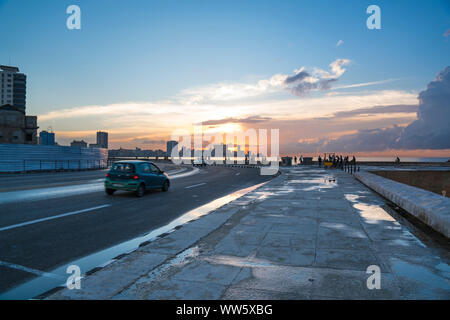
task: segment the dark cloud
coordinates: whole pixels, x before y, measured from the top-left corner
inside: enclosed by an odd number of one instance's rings
[[[310,75],[309,73],[305,71],[302,71],[293,76],[287,77],[285,80],[285,84],[288,84],[296,82],[301,81],[307,77],[311,76]]]
[[[398,147],[406,149],[445,149],[450,148],[450,65],[438,74],[435,80],[428,84],[427,89],[419,93],[419,106],[417,114],[418,119],[406,127],[400,136],[398,142]]]
[[[249,116],[251,117],[243,118],[227,118],[216,120],[209,120],[201,123],[204,125],[216,125],[228,123],[247,123],[247,124],[263,122],[271,120],[271,118],[269,117],[255,116]]]
[[[317,80],[319,81],[313,83],[311,82],[302,81],[298,83],[294,86],[290,88],[291,92],[295,95],[299,96],[303,96],[308,93],[312,90],[327,90],[331,88],[332,83],[337,81],[339,79],[335,78],[331,78],[333,79],[325,79]]]
[[[158,144],[165,144],[166,142],[166,140],[149,139],[143,138],[136,138],[131,141],[143,144],[153,144],[151,145]]]
[[[350,63],[350,60],[344,59],[337,59],[330,64],[331,72],[320,70],[315,71],[312,75],[309,72],[302,70],[298,72],[294,75],[286,78],[284,83],[293,94],[299,96],[303,96],[313,90],[326,90],[330,89],[332,84],[337,81],[342,74],[347,70],[342,67]]]
[[[344,118],[367,114],[368,115],[382,114],[395,113],[413,113],[418,111],[418,105],[389,105],[387,106],[378,106],[366,108],[362,108],[349,111],[345,111],[337,112],[332,115],[332,118]]]
[[[353,152],[358,151],[362,152],[367,151],[381,151],[389,149],[395,149],[396,145],[396,140],[399,135],[402,132],[403,128],[394,125],[393,127],[367,130],[360,130],[356,133],[342,136],[336,139],[323,139],[316,142],[300,143],[299,144],[300,149],[304,152],[317,152],[321,151],[332,152]]]
[[[360,130],[356,133],[342,136],[337,139],[325,139],[314,142],[299,143],[298,147],[307,152],[327,151],[332,152],[371,151],[381,151],[391,149],[450,149],[450,66],[447,67],[438,74],[435,80],[429,83],[426,90],[419,93],[419,106],[413,106],[402,105],[394,106],[386,106],[354,110],[346,112],[339,112],[334,115],[335,118],[344,117],[351,117],[359,114],[370,113],[409,112],[417,107],[417,119],[406,127],[401,127],[397,126],[367,130]]]
[[[299,96],[303,96],[305,95],[312,90],[319,88],[317,87],[319,86],[315,83],[305,82],[301,82],[296,85],[290,88],[291,92],[295,95]]]
[[[331,88],[331,84],[339,80],[337,79],[339,78],[333,78],[331,79],[321,79],[318,83],[318,89],[323,90],[327,90]]]

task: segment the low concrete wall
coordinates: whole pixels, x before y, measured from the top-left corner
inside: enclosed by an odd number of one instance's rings
[[[408,212],[438,232],[450,239],[450,199],[425,190],[410,186],[366,172],[357,172],[355,175],[357,179],[370,188],[383,196]]]
[[[377,171],[371,171],[375,174],[382,177],[412,186],[430,191],[440,195],[442,195],[442,191],[446,191],[446,196],[450,198],[450,170],[445,171],[443,170],[438,171],[434,170],[413,170],[409,171],[403,170],[389,171],[383,170]]]
[[[52,146],[36,145],[14,144],[0,144],[0,173],[55,170],[69,170],[105,168],[107,165],[107,150],[99,148],[80,148],[65,146]]]

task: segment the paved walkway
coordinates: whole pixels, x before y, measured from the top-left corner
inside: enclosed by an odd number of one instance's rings
[[[448,241],[419,230],[388,207],[383,199],[344,172],[309,167],[284,170],[283,174],[262,187],[183,227],[145,246],[82,280],[82,290],[62,290],[52,295],[51,299],[296,299],[450,299],[450,247]],[[380,267],[381,288],[369,290],[366,281],[372,275],[365,272],[371,264]]]

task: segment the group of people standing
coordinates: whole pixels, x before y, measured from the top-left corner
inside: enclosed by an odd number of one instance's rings
[[[323,161],[321,156],[319,154],[318,160],[318,164],[320,168],[324,162],[330,162],[332,163],[331,167],[336,168],[343,168],[348,165],[355,165],[356,163],[356,159],[353,155],[351,161],[349,157],[350,156],[346,156],[331,154],[329,154],[327,159],[327,154],[324,154]]]

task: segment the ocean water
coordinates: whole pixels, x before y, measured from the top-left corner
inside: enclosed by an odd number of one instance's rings
[[[400,161],[403,162],[447,162],[450,158],[442,158],[426,157],[422,158],[418,157],[400,157]],[[361,157],[356,159],[358,160],[356,161],[376,161],[385,162],[395,161],[396,157]]]

